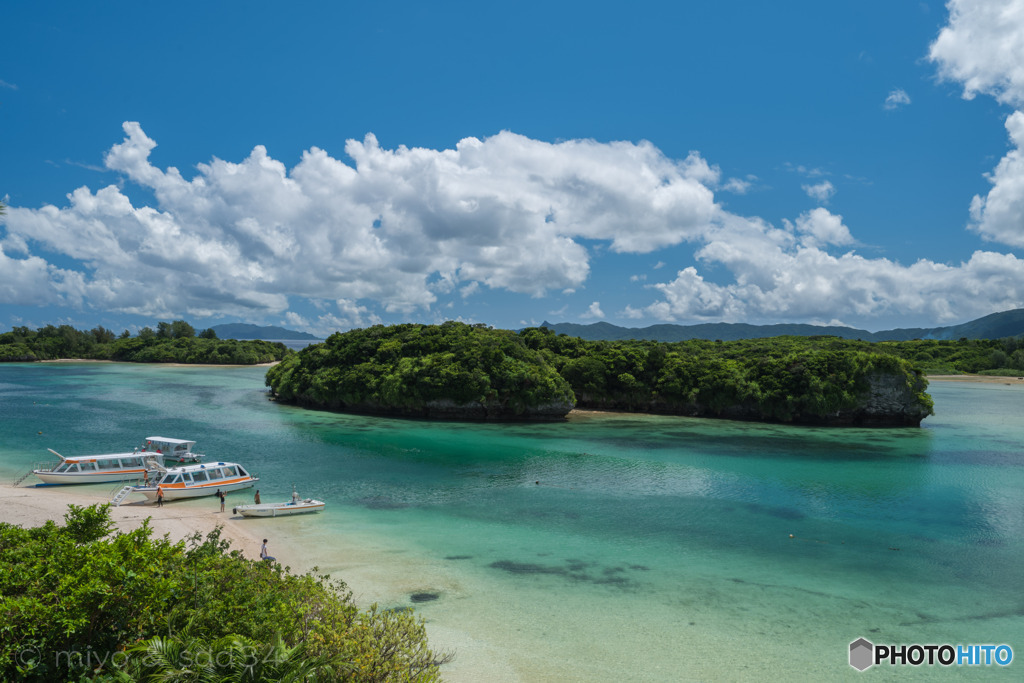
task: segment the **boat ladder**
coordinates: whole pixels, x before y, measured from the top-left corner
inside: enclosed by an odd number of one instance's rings
[[[134,487],[130,485],[125,485],[115,494],[111,501],[114,507],[119,507],[122,502],[133,492]]]
[[[37,462],[32,468],[12,482],[11,487],[18,487],[22,482],[30,476],[36,471],[50,472],[54,466],[54,464],[50,462]]]

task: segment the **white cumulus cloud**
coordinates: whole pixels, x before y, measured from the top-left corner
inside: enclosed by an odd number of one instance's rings
[[[699,252],[705,262],[727,266],[733,281],[723,284],[711,283],[693,267],[681,269],[671,281],[649,285],[663,297],[642,310],[646,316],[665,321],[683,321],[697,319],[735,321],[778,319],[793,320],[866,319],[883,315],[915,315],[940,322],[951,321],[975,314],[1024,306],[1024,262],[1012,255],[976,251],[967,262],[951,265],[922,260],[908,266],[886,259],[868,259],[851,251],[836,256],[818,247],[785,239],[755,223],[749,227],[751,247],[739,248],[732,240],[714,241]]]
[[[116,185],[93,191],[83,186],[69,195],[67,207],[10,208],[3,245],[9,251],[58,254],[81,261],[81,302],[109,310],[163,317],[202,313],[244,317],[288,311],[290,298],[367,302],[391,313],[425,310],[456,287],[467,297],[482,285],[540,297],[550,290],[573,290],[588,279],[590,254],[580,239],[602,241],[613,252],[646,253],[701,237],[716,209],[711,185],[718,183],[719,173],[695,152],[680,162],[668,158],[650,143],[570,141],[549,144],[505,131],[487,139],[465,138],[453,149],[381,148],[374,136],[345,144],[352,166],[314,147],[291,170],[258,145],[241,163],[216,159],[198,165],[191,180],[175,168],[159,169],[148,159],[156,144],[136,122],[126,122],[124,139],[109,150],[104,163],[134,183],[154,191],[155,206],[135,206]],[[339,319],[358,319],[338,308]]]
[[[1024,105],[1024,0],[948,0],[947,5],[950,14],[948,22],[930,47],[929,58],[938,65],[939,75],[944,79],[962,83],[964,99],[972,99],[978,94],[991,95],[1001,102],[1017,107]]]
[[[581,317],[585,319],[603,319],[605,316],[604,312],[601,310],[599,302],[595,301],[591,303],[588,309]]]
[[[963,97],[971,99],[980,94],[990,95],[1001,102],[1019,108],[1024,106],[1024,0],[950,0],[947,4],[950,14],[948,22],[930,48],[929,58],[938,65],[940,77],[963,84]],[[992,186],[987,196],[975,195],[970,204],[970,228],[986,239],[1017,247],[1024,246],[1024,160],[1021,149],[1024,138],[1024,113],[1016,111],[1004,121],[1013,147],[1000,161],[994,171],[987,176]]]
[[[831,197],[835,194],[835,188],[830,181],[826,180],[819,183],[811,185],[808,184],[802,185],[802,188],[808,196],[820,203],[827,203]]]
[[[911,99],[906,91],[901,88],[898,88],[891,91],[887,96],[883,105],[884,108],[888,110],[894,110],[902,106],[908,105],[911,103]]]
[[[10,207],[0,239],[0,298],[7,303],[58,305],[136,314],[155,318],[231,316],[247,320],[277,314],[292,325],[319,334],[381,322],[384,313],[437,315],[454,301],[470,301],[493,289],[538,297],[560,292],[566,297],[587,287],[593,248],[609,259],[619,253],[650,254],[662,282],[632,280],[638,289],[657,296],[625,307],[623,317],[665,320],[833,320],[914,314],[940,321],[1024,305],[1024,264],[1014,256],[978,251],[966,262],[951,265],[922,261],[906,266],[887,259],[868,259],[850,250],[857,242],[841,216],[820,206],[778,226],[762,219],[731,214],[715,202],[714,189],[722,189],[720,172],[694,151],[681,161],[669,159],[652,144],[582,140],[548,143],[505,131],[485,139],[465,138],[452,149],[382,148],[372,135],[346,143],[347,162],[313,147],[291,169],[258,146],[242,161],[211,160],[197,165],[189,178],[176,168],[157,168],[149,158],[156,144],[137,123],[128,122],[123,141],[111,147],[104,162],[128,181],[153,192],[152,206],[135,204],[119,186],[74,189],[64,206]],[[1024,169],[1012,152],[994,173],[990,195],[976,199],[975,230],[1013,245],[1022,210]],[[659,271],[677,257],[683,243],[693,244],[696,265]],[[1024,134],[1024,115],[1014,115],[1006,124],[1016,145]],[[824,203],[835,190],[825,179],[808,192]],[[600,302],[594,301],[582,317],[605,319]],[[316,319],[295,312],[316,309]]]
[[[1024,246],[1024,155],[1021,150],[1024,139],[1024,113],[1016,112],[1007,118],[1006,125],[1014,148],[1005,155],[989,178],[993,187],[985,197],[976,195],[971,202],[970,211],[972,222],[970,227],[986,238],[1013,246]]]

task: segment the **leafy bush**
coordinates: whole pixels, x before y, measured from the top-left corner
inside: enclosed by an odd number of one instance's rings
[[[52,522],[32,529],[0,523],[0,680],[47,681],[206,680],[276,681],[281,680],[438,681],[439,666],[451,658],[437,655],[428,648],[422,624],[410,611],[358,610],[344,583],[316,574],[294,575],[278,564],[247,560],[220,538],[219,528],[202,538],[198,533],[183,543],[153,538],[147,519],[139,529],[110,536],[109,504],[84,508],[70,506],[63,528]]]

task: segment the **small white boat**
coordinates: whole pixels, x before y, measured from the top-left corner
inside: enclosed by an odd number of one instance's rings
[[[273,517],[318,512],[324,509],[325,502],[308,498],[302,500],[293,488],[292,501],[281,503],[266,503],[242,505],[233,508],[233,513],[248,517]]]
[[[191,451],[195,441],[191,441],[155,436],[146,439],[142,445],[129,452],[113,453],[72,457],[66,457],[51,449],[47,450],[60,458],[60,462],[53,465],[39,464],[31,473],[47,484],[76,484],[103,483],[143,479],[157,468],[174,462],[191,463],[199,462],[204,456]]]
[[[160,467],[148,485],[131,487],[131,493],[142,493],[149,501],[157,501],[158,489],[162,489],[164,501],[207,496],[213,495],[219,490],[227,493],[233,491],[252,487],[259,479],[253,476],[239,463],[219,462],[204,464],[194,464],[168,468]]]

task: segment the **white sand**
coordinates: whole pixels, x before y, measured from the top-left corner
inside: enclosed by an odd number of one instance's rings
[[[928,375],[926,376],[929,381],[952,381],[965,382],[988,383],[997,383],[1010,385],[1015,384],[1024,384],[1024,377],[978,375],[966,374],[964,375]]]
[[[237,520],[231,520],[230,505],[225,513],[218,513],[214,498],[168,503],[161,507],[143,501],[127,502],[119,507],[111,507],[111,517],[119,531],[130,531],[138,528],[147,517],[151,518],[150,524],[155,537],[169,536],[172,541],[179,541],[199,531],[204,536],[219,524],[224,527],[222,536],[232,542],[232,548],[242,550],[246,557],[257,558],[262,539],[255,530],[243,529]],[[81,506],[110,502],[110,497],[101,493],[101,485],[88,486],[88,491],[79,487],[31,485],[35,478],[30,478],[27,485],[13,487],[0,485],[0,507],[3,511],[2,521],[25,527],[38,527],[50,519],[62,525],[70,503]]]

